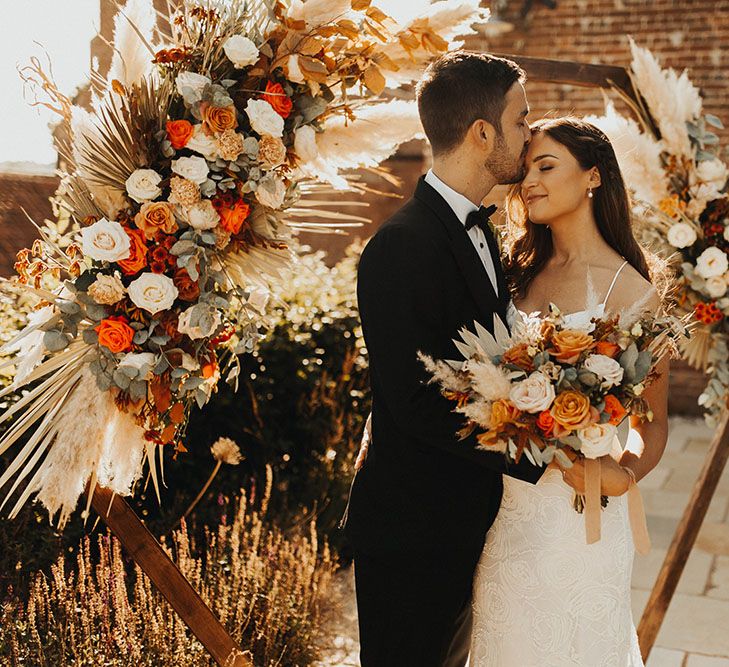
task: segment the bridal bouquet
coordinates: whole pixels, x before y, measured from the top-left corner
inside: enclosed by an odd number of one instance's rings
[[[62,115],[66,136],[60,147],[64,166],[58,202],[80,232],[60,239],[40,228],[42,239],[18,256],[16,279],[2,284],[6,295],[34,294],[40,302],[25,329],[2,349],[15,369],[14,382],[4,393],[28,391],[0,417],[0,421],[15,420],[0,440],[0,454],[28,433],[30,437],[0,479],[0,487],[15,479],[7,499],[23,479],[31,477],[10,515],[35,494],[63,524],[88,483],[92,492],[97,482],[121,494],[129,494],[146,461],[156,489],[165,446],[184,452],[182,442],[191,408],[208,402],[222,373],[234,384],[238,373],[237,354],[254,348],[270,288],[292,271],[291,232],[357,224],[364,219],[321,208],[342,203],[320,197],[333,189],[367,189],[341,171],[358,166],[373,167],[421,130],[414,103],[380,97],[382,90],[415,80],[430,58],[456,45],[455,38],[489,16],[474,0],[420,5],[419,12],[399,24],[367,0],[181,2],[170,17],[159,16],[149,0],[130,0],[117,17],[112,67],[108,78],[92,80],[92,111],[71,104],[37,65],[26,69],[26,80],[51,94],[51,107]]]
[[[555,457],[563,467],[570,467],[575,455],[589,460],[586,477],[596,474],[599,506],[599,466],[595,469],[596,459],[612,452],[618,426],[629,414],[649,421],[652,417],[649,405],[643,396],[645,389],[656,376],[655,365],[666,353],[672,352],[684,332],[683,322],[673,316],[641,317],[634,312],[614,317],[591,316],[592,308],[577,315],[565,317],[553,304],[547,317],[529,315],[516,322],[511,333],[496,316],[493,335],[477,322],[474,333],[464,328],[459,332],[461,340],[454,342],[466,361],[443,361],[420,355],[421,359],[446,398],[456,403],[455,410],[468,418],[467,425],[460,434],[464,438],[478,430],[477,440],[483,448],[500,452],[517,463],[523,455],[536,465],[549,464]],[[588,494],[584,511],[592,514]],[[599,540],[599,515],[596,533]],[[583,510],[580,502],[575,509]]]

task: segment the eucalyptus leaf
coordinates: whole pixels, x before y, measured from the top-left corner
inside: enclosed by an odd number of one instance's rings
[[[124,390],[128,389],[131,383],[131,378],[119,369],[113,372],[113,380],[116,385],[120,388]]]
[[[55,329],[54,330],[46,331],[43,338],[43,346],[50,352],[58,352],[66,348],[69,343],[69,339],[67,335]]]
[[[557,448],[554,453],[554,457],[557,459],[558,464],[563,468],[570,469],[573,465],[572,461],[569,458],[561,449]]]
[[[138,401],[146,397],[147,393],[147,383],[143,380],[135,380],[131,382],[129,388],[129,392],[130,396],[133,401]]]
[[[712,114],[705,114],[704,118],[705,118],[706,123],[718,129],[724,129],[724,126],[721,120],[716,116]]]
[[[170,366],[169,362],[165,356],[161,356],[157,364],[154,368],[153,373],[156,375],[160,375],[166,371]]]
[[[84,342],[89,345],[93,345],[97,344],[98,340],[98,336],[97,332],[93,329],[85,329],[82,335]]]
[[[143,345],[148,339],[149,335],[147,331],[137,331],[133,338],[133,342],[137,345]]]

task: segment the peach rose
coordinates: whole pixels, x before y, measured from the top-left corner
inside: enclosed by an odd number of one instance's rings
[[[167,234],[172,234],[179,228],[175,219],[172,206],[166,202],[149,202],[142,205],[139,211],[135,217],[135,222],[138,228],[143,231],[147,239],[152,239],[160,232]]]
[[[94,329],[98,335],[98,340],[99,344],[105,346],[113,353],[119,353],[128,351],[132,349],[132,341],[135,334],[135,330],[129,326],[125,317],[121,316],[113,316],[102,320],[98,326]]]
[[[582,353],[590,349],[594,346],[594,340],[592,336],[582,331],[576,330],[567,329],[553,333],[551,342],[552,348],[549,352],[552,356],[562,363],[571,364],[575,363],[579,358]]]
[[[613,394],[607,394],[605,397],[605,403],[604,412],[610,415],[609,423],[616,426],[620,424],[627,413],[625,409],[618,399]]]
[[[173,148],[178,150],[186,146],[194,131],[193,125],[188,120],[176,120],[166,122],[166,132]]]
[[[250,206],[241,200],[237,200],[231,207],[224,206],[216,207],[220,217],[221,223],[220,223],[224,230],[234,235],[239,232],[243,224],[250,214]]]
[[[531,355],[528,352],[529,345],[525,343],[521,343],[505,351],[502,357],[503,363],[511,364],[525,371],[530,372],[534,370],[533,360]]]
[[[510,401],[504,399],[499,399],[492,404],[489,426],[491,430],[499,432],[506,424],[511,424],[522,425],[517,421],[521,413]]]
[[[614,343],[607,341],[600,341],[596,343],[595,349],[597,353],[614,359],[617,357],[621,350],[620,346]]]
[[[590,402],[588,398],[580,392],[569,390],[558,395],[553,404],[551,410],[551,414],[556,424],[569,431],[584,427],[589,423],[591,417]]]
[[[263,97],[284,120],[289,117],[293,107],[292,101],[285,93],[281,84],[268,81],[266,86],[266,90]]]
[[[228,129],[232,129],[236,128],[238,124],[235,107],[234,106],[222,107],[217,107],[204,102],[201,106],[201,112],[205,129],[213,133],[218,133]]]
[[[178,290],[179,298],[185,301],[192,302],[196,300],[200,294],[200,289],[198,283],[192,279],[186,269],[182,268],[176,271],[173,277],[173,281]]]
[[[148,249],[144,232],[138,229],[130,229],[125,227],[125,231],[129,237],[130,241],[130,253],[128,258],[117,262],[122,271],[126,275],[132,275],[137,273],[147,265],[147,255]]]

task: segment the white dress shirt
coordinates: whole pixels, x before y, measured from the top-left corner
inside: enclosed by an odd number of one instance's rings
[[[465,226],[468,214],[473,211],[477,211],[479,207],[463,195],[454,190],[435,175],[431,168],[425,176],[425,182],[434,188],[447,202],[460,222]],[[490,251],[483,231],[478,226],[474,226],[467,232],[483,264],[496,294],[498,295],[498,289],[496,271]]]

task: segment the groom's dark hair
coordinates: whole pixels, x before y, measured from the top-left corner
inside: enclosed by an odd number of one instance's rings
[[[431,63],[415,88],[421,122],[434,154],[448,153],[462,142],[470,126],[478,119],[489,121],[501,134],[501,119],[505,106],[505,97],[510,88],[518,81],[524,83],[526,76],[525,72],[513,61],[486,54],[459,50],[446,54]]]

